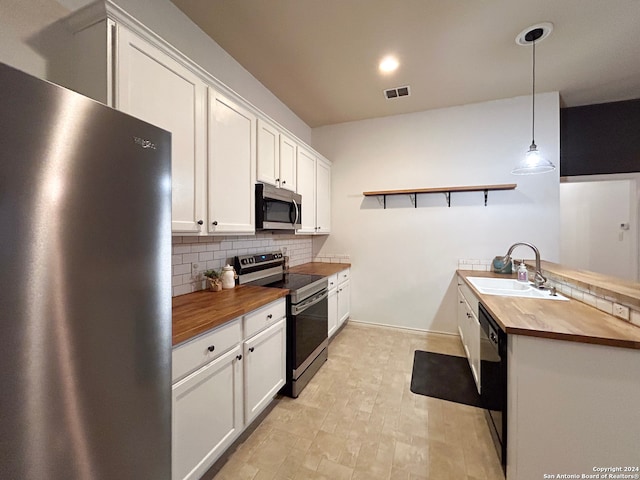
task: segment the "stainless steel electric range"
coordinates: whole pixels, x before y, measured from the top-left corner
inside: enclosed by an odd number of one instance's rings
[[[326,276],[288,273],[284,270],[284,259],[281,252],[272,253],[254,254],[235,257],[234,262],[239,284],[260,285],[275,288],[285,288],[290,290],[287,299],[287,383],[281,392],[295,399],[328,358],[327,350],[328,344],[328,284]]]

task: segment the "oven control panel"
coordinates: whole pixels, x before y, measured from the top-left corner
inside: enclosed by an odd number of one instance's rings
[[[247,269],[256,270],[265,269],[275,265],[282,264],[284,259],[282,252],[274,252],[270,253],[256,254],[236,256],[234,260],[234,265],[238,273],[242,273],[242,271]]]

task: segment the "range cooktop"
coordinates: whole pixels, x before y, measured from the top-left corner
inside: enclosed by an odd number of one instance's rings
[[[271,283],[265,286],[277,288],[284,288],[288,289],[292,291],[296,291],[319,280],[326,278],[319,275],[305,274],[289,273],[285,273],[282,280]]]

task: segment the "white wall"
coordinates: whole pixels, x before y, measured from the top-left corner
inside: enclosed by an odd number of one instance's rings
[[[560,261],[563,265],[610,275],[637,281],[639,268],[638,260],[638,239],[640,224],[640,191],[637,186],[640,181],[640,173],[596,175],[561,178],[560,187],[560,210],[561,226]],[[628,230],[620,229],[620,223],[629,223]]]
[[[115,0],[117,4],[244,98],[305,142],[310,143],[311,131],[309,127],[218,45],[205,34],[168,0]],[[70,62],[74,61],[70,55],[69,40],[61,20],[74,10],[90,3],[90,0],[14,0],[0,2],[0,62],[6,63],[39,77],[69,86]]]
[[[352,318],[361,321],[434,331],[455,332],[455,272],[459,258],[491,259],[506,252],[509,246],[517,241],[528,241],[538,246],[544,259],[557,262],[559,254],[559,170],[549,174],[530,176],[512,176],[510,170],[530,146],[531,98],[526,96],[515,98],[316,128],[312,130],[313,147],[332,160],[332,235],[314,238],[314,253],[350,254],[352,266]],[[518,183],[516,191],[489,192],[488,207],[483,207],[483,192],[452,194],[451,208],[447,208],[443,194],[421,195],[415,210],[407,196],[387,197],[388,208],[383,210],[375,197],[363,198],[362,191],[503,183]],[[559,97],[557,93],[538,94],[536,104],[536,142],[543,152],[559,167]],[[515,257],[532,257],[532,252],[521,247],[515,250]]]

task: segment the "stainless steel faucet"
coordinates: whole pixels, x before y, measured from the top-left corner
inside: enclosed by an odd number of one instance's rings
[[[509,249],[506,255],[502,259],[504,263],[511,262],[511,255],[514,249],[519,246],[525,246],[529,247],[534,251],[535,257],[536,267],[535,265],[536,270],[534,278],[534,283],[537,288],[542,288],[547,279],[541,274],[540,255],[539,250],[532,244],[524,242],[519,242],[512,245]]]

